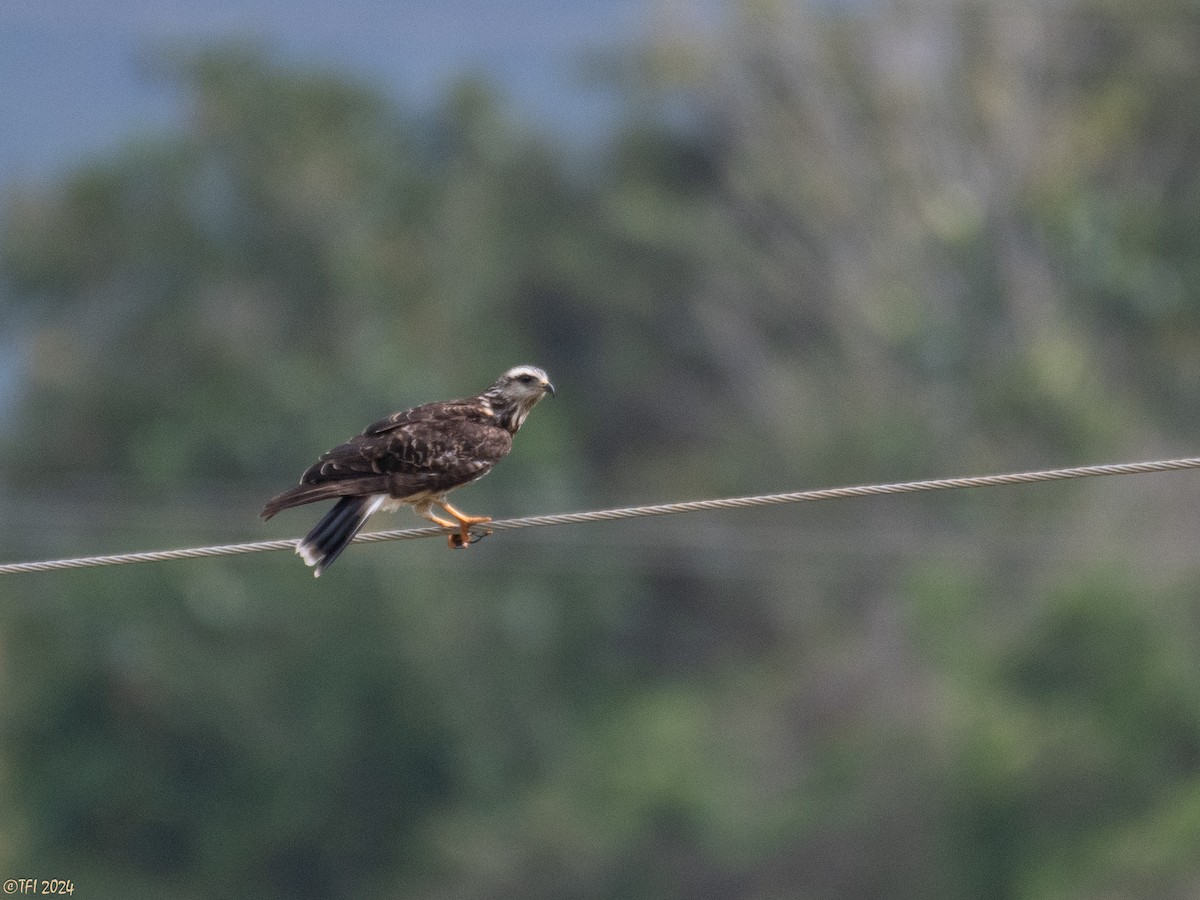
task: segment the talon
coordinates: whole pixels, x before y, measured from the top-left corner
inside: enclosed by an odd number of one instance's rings
[[[470,531],[472,526],[491,521],[491,517],[483,516],[469,516],[456,509],[442,498],[431,501],[453,516],[457,523],[459,530],[457,534],[448,535],[448,542],[451,549],[462,549],[476,542],[492,531],[486,529],[481,533],[474,533]],[[434,521],[444,525],[452,527],[452,523],[433,516],[428,516]]]

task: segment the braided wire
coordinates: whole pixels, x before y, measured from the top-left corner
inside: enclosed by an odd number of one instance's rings
[[[1165,472],[1200,468],[1200,457],[1130,463],[1094,465],[995,475],[963,477],[811,490],[740,497],[669,503],[571,513],[530,516],[492,521],[482,527],[492,531],[579,524],[704,511],[751,508],[771,505],[945,490],[1014,485],[1091,477]],[[296,538],[270,541],[20,563],[0,564],[0,575],[235,555],[294,549],[299,542]],[[352,541],[359,543],[405,540],[445,535],[451,531],[436,526],[360,533]]]

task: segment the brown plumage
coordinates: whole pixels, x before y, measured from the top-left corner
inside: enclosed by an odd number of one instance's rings
[[[492,386],[476,397],[431,403],[398,412],[369,426],[362,433],[322,455],[302,476],[299,484],[269,500],[261,514],[267,519],[284,509],[331,498],[339,501],[297,546],[297,550],[317,576],[336,559],[371,515],[379,509],[392,510],[409,503],[419,515],[442,526],[459,529],[449,536],[450,547],[463,548],[471,543],[470,526],[491,520],[461,513],[446,501],[446,493],[480,478],[511,450],[512,439],[535,404],[554,388],[544,371],[532,366],[518,366],[505,372]],[[431,511],[435,505],[449,514],[455,521],[440,518]]]

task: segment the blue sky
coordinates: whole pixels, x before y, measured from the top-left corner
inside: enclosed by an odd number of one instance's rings
[[[377,83],[404,102],[428,102],[463,72],[483,72],[500,84],[522,109],[577,130],[603,113],[603,98],[580,87],[575,65],[584,51],[615,47],[636,38],[665,8],[714,9],[715,2],[653,2],[649,0],[516,0],[512,2],[367,0],[209,0],[3,0],[0,4],[0,186],[19,181],[48,178],[89,157],[112,150],[132,136],[161,128],[175,115],[175,98],[150,72],[145,60],[153,50],[174,44],[199,45],[235,38],[257,39],[290,59],[343,69]]]

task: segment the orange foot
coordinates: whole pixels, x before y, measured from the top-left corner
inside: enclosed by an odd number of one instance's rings
[[[436,501],[437,505],[448,513],[458,522],[459,532],[448,536],[448,544],[451,549],[463,549],[487,535],[492,533],[491,529],[486,529],[480,534],[473,534],[469,531],[471,526],[492,521],[491,517],[466,515],[452,506],[446,500]]]

